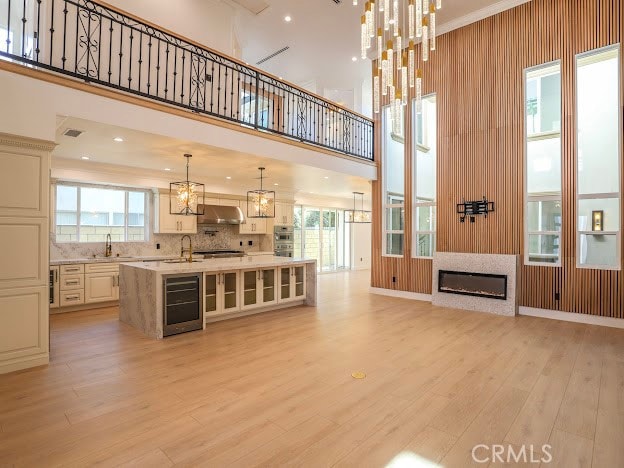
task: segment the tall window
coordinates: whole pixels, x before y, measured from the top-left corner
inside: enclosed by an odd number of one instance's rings
[[[146,217],[148,200],[147,191],[116,189],[97,186],[58,184],[56,187],[55,228],[57,242],[104,242],[108,233],[113,241],[144,241],[148,239],[148,225]]]
[[[383,111],[382,131],[383,135],[383,165],[384,169],[383,178],[384,187],[383,192],[384,216],[383,224],[384,230],[383,240],[384,244],[384,255],[389,256],[403,256],[404,250],[404,210],[405,184],[404,141],[403,136],[392,132],[391,117],[391,107],[385,107]]]
[[[577,266],[590,268],[613,269],[620,269],[620,246],[621,138],[619,45],[580,54],[576,59],[577,107],[576,111],[577,127]]]
[[[558,62],[525,70],[525,125],[526,131],[525,154],[525,264],[560,265],[562,213],[561,176],[561,80],[560,63]]]
[[[415,139],[413,154],[413,206],[414,232],[412,242],[412,257],[432,258],[435,249],[436,211],[436,162],[437,158],[436,135],[436,95],[430,95],[422,99],[422,105],[420,111],[417,110],[417,102],[413,101],[414,128],[412,133]]]

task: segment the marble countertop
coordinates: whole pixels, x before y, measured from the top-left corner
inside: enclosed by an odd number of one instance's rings
[[[249,256],[263,256],[265,255],[269,256],[273,256],[275,252],[271,251],[254,251],[252,252],[247,252],[246,255]]]
[[[119,263],[126,262],[159,261],[178,258],[178,256],[166,255],[161,256],[134,256],[128,257],[124,256],[100,257],[90,257],[70,259],[50,260],[49,264],[52,266],[58,265],[92,263]]]
[[[191,263],[169,263],[162,261],[145,263],[141,262],[125,262],[121,265],[128,267],[151,271],[161,274],[172,274],[191,273],[213,271],[220,271],[249,269],[267,267],[274,267],[315,263],[316,259],[297,259],[264,255],[251,256],[231,258],[219,258],[202,260]]]

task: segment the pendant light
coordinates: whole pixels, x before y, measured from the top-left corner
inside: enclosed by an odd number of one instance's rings
[[[362,16],[361,47],[362,58],[375,58],[378,62],[377,78],[373,77],[373,87],[374,112],[378,114],[385,103],[391,106],[391,125],[399,127],[402,122],[395,122],[403,116],[396,97],[400,95],[400,104],[403,108],[408,105],[410,97],[416,92],[417,107],[419,108],[423,85],[423,69],[425,64],[430,61],[432,54],[437,48],[437,13],[442,7],[443,0],[368,0],[364,6],[364,16]],[[375,103],[378,95],[380,104]],[[419,92],[413,88],[419,88]]]
[[[184,154],[186,161],[186,181],[174,182],[170,183],[170,214],[187,216],[194,215],[196,216],[204,214],[205,191],[205,184],[189,181],[189,165],[192,154]]]
[[[362,208],[364,208],[363,201],[364,193],[360,192],[353,192],[353,210],[345,210],[345,223],[358,224],[371,223],[371,211],[367,211]],[[359,209],[356,208],[356,197],[360,196],[360,202],[361,208]]]
[[[263,190],[263,175],[264,167],[260,167],[260,190],[251,190],[247,192],[247,218],[275,218],[275,191]]]

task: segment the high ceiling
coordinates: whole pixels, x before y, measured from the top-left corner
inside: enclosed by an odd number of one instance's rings
[[[241,7],[237,20],[236,33],[241,46],[243,59],[254,66],[261,59],[287,46],[289,50],[261,64],[260,68],[294,83],[303,85],[316,84],[318,94],[324,94],[324,89],[352,90],[360,87],[364,80],[370,77],[370,62],[360,60],[360,18],[364,0],[360,0],[358,7],[352,6],[352,0],[343,0],[338,4],[331,0],[231,0],[238,5],[253,4],[249,9]],[[523,3],[528,0],[445,0],[439,14],[439,30],[459,25],[462,19],[478,17],[494,10],[501,10]],[[293,18],[289,23],[283,19],[287,16]],[[252,13],[252,9],[261,12],[257,14]],[[359,57],[355,63],[352,57]],[[269,6],[263,9],[262,4]]]
[[[354,190],[370,194],[370,183],[365,179],[307,166],[294,164],[181,140],[74,118],[59,118],[56,141],[58,145],[53,153],[53,167],[74,167],[93,172],[123,172],[138,176],[165,179],[171,181],[184,179],[185,162],[182,154],[191,153],[191,179],[207,184],[206,190],[219,193],[244,194],[248,190],[259,186],[259,167],[266,166],[265,188],[296,197],[311,196],[350,199]],[[76,138],[63,135],[67,129],[77,129],[85,132]],[[118,137],[122,138],[123,142],[113,141]]]

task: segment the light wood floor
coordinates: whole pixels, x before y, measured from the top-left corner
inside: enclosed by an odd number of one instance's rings
[[[437,308],[425,303],[368,294],[368,272],[320,275],[320,302],[317,308],[299,307],[210,325],[207,330],[156,341],[142,337],[136,330],[118,322],[116,308],[58,315],[51,318],[52,363],[49,367],[0,376],[0,466],[89,466],[94,465],[181,466],[384,466],[393,460],[408,460],[403,466],[470,467],[472,447],[478,444],[534,444],[538,458],[542,444],[552,444],[554,461],[547,466],[624,467],[624,331],[527,317],[509,318]],[[368,375],[364,380],[353,380],[351,372],[362,370]],[[414,464],[415,460],[428,461],[432,465]]]

